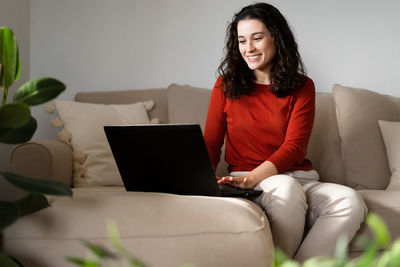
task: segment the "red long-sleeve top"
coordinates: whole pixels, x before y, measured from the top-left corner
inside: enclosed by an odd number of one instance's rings
[[[222,77],[218,77],[211,95],[204,136],[212,164],[215,169],[219,161],[224,138],[226,137],[225,159],[229,165],[228,171],[251,171],[267,160],[274,164],[279,173],[295,170],[312,170],[312,162],[305,158],[308,142],[311,134],[315,112],[315,89],[313,81],[307,77],[303,87],[294,91],[288,96],[279,98],[270,92],[270,85],[256,84],[254,90],[251,95],[241,95],[238,100],[231,100],[225,97],[223,92]]]

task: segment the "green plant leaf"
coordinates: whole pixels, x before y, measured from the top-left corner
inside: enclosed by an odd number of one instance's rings
[[[374,242],[370,244],[365,251],[360,257],[358,260],[356,265],[359,267],[367,267],[374,266],[373,263],[378,253],[379,247],[378,243]]]
[[[123,246],[120,240],[120,237],[117,225],[115,221],[112,220],[107,223],[107,231],[109,239],[110,240],[112,245],[116,250],[117,252],[126,258],[129,264],[133,267],[146,267],[147,265],[136,257],[130,254]]]
[[[389,259],[390,263],[391,264],[387,265],[391,267],[400,266],[400,239],[397,239],[393,244],[391,250],[390,249]]]
[[[291,260],[290,261],[286,261],[282,263],[283,264],[279,266],[281,267],[300,267],[300,264],[298,262]]]
[[[79,266],[86,267],[99,267],[100,265],[97,261],[93,260],[89,260],[80,258],[72,257],[66,257],[66,260],[69,262]]]
[[[0,230],[13,223],[17,220],[18,216],[18,210],[16,206],[11,202],[5,201],[0,201]]]
[[[90,242],[86,240],[82,240],[82,243],[91,251],[100,258],[110,258],[114,259],[118,257],[113,253],[104,247]]]
[[[7,255],[1,251],[0,252],[0,266],[3,267],[19,267],[19,265]]]
[[[18,53],[18,46],[17,41],[13,33],[9,28],[5,27],[0,27],[0,64],[2,65],[1,86],[4,88],[9,88],[18,77],[19,73],[18,69],[20,68],[18,62],[19,62]]]
[[[21,103],[13,103],[9,104],[6,104],[0,107],[0,127],[5,128],[15,128],[24,126],[29,120],[31,116],[31,113],[29,108],[30,107],[25,104]]]
[[[278,267],[281,266],[282,263],[289,260],[289,259],[281,249],[277,248],[275,248],[275,252],[274,255],[275,253],[274,262],[274,267]]]
[[[58,96],[66,88],[64,84],[56,79],[52,78],[48,78],[44,77],[45,78],[39,78],[29,81],[21,86],[14,95],[13,100],[16,101],[22,102],[30,106],[34,105],[38,105],[46,102]]]
[[[305,267],[336,267],[334,259],[327,257],[314,257],[305,261],[302,266]]]
[[[345,267],[357,267],[356,262],[355,260],[351,260],[347,262],[344,266]]]
[[[385,246],[389,244],[390,242],[390,235],[386,225],[381,217],[376,214],[372,213],[369,213],[366,218],[366,222],[371,229],[373,233],[375,238],[375,242],[379,243],[378,244],[378,245]]]
[[[18,62],[17,60],[16,75],[15,80],[16,82],[19,78],[21,73],[21,62],[19,56],[19,52],[17,49],[17,56]]]
[[[70,188],[66,185],[60,182],[51,180],[42,179],[38,179],[28,178],[14,173],[6,172],[0,172],[5,178],[8,182],[21,189],[28,192],[35,194],[63,195],[68,196],[72,196],[72,192]]]
[[[366,250],[368,247],[372,242],[369,238],[363,235],[359,235],[361,236],[356,236],[355,243],[356,247],[359,247],[363,249],[364,250]]]
[[[116,223],[114,220],[110,220],[107,224],[107,231],[109,239],[110,240],[112,245],[118,252],[123,249],[123,247],[120,240],[118,228]]]
[[[22,199],[15,201],[14,200],[14,204],[18,209],[18,215],[21,216],[28,215],[26,214],[32,213],[50,206],[50,205],[46,197],[42,195],[30,194],[28,196]]]
[[[364,246],[365,251],[356,261],[356,265],[359,267],[364,267],[375,266],[379,263],[377,257],[379,249],[383,246],[387,246],[390,242],[390,237],[389,232],[383,220],[377,215],[373,213],[368,213],[365,220],[367,224],[371,229],[375,239],[369,242],[364,242],[365,248]]]
[[[37,128],[37,123],[36,119],[31,116],[28,122],[24,126],[16,128],[4,128],[0,127],[0,141],[1,143],[14,144],[18,144],[26,142],[30,140],[35,132]]]
[[[343,235],[338,238],[336,243],[335,258],[335,266],[337,267],[341,266],[344,266],[347,261],[348,245],[348,239],[346,235]]]
[[[376,267],[386,267],[391,266],[390,263],[391,252],[389,251],[385,251],[380,257],[376,265]]]

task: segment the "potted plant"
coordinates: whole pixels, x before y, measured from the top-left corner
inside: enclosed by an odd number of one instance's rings
[[[8,91],[10,87],[20,76],[21,65],[19,57],[18,46],[17,41],[12,31],[6,27],[0,27],[0,94],[1,98],[0,107],[0,143],[13,144],[23,143],[29,141],[32,137],[37,127],[36,119],[31,115],[30,106],[42,104],[56,97],[65,90],[65,85],[61,82],[53,78],[40,78],[29,81],[22,85],[15,93],[11,102],[7,102]],[[19,217],[39,210],[49,206],[45,194],[72,196],[72,192],[69,187],[59,182],[41,179],[35,179],[24,177],[15,173],[5,172],[0,172],[0,176],[7,180],[11,184],[29,193],[26,197],[16,201],[0,201],[0,239],[1,239],[3,229],[16,221]],[[0,240],[0,266],[20,266],[2,251],[2,241]]]

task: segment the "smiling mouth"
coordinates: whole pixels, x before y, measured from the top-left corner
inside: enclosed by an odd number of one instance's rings
[[[255,55],[253,56],[247,56],[248,60],[251,62],[257,61],[261,56],[262,55]]]

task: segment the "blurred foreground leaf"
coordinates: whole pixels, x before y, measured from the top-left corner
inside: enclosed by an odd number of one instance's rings
[[[131,255],[123,246],[121,242],[117,225],[115,221],[112,221],[108,222],[107,227],[108,236],[110,240],[112,245],[116,250],[116,251],[127,259],[129,263],[132,267],[146,267],[146,264],[141,261],[136,257]]]
[[[66,257],[66,260],[69,262],[79,266],[86,267],[100,267],[100,265],[97,261],[93,260],[89,260],[80,258],[72,257]]]
[[[90,242],[86,240],[82,240],[83,244],[91,251],[100,258],[112,258],[114,259],[118,257],[113,253],[104,247],[101,246]]]
[[[370,213],[369,213],[366,218],[366,222],[371,229],[373,233],[375,238],[375,242],[376,242],[380,245],[387,246],[390,242],[390,235],[386,225],[382,218],[376,214]]]
[[[0,252],[0,266],[3,267],[20,267],[20,265],[19,265],[13,260],[8,256],[1,251]]]
[[[17,208],[12,202],[0,201],[0,231],[7,226],[10,225],[16,221],[18,217],[18,210]]]
[[[66,185],[61,182],[43,179],[38,179],[28,178],[14,173],[6,172],[0,172],[8,182],[21,189],[25,191],[29,192],[33,194],[42,194],[57,195],[61,195],[72,196],[72,192],[70,188]]]
[[[18,209],[18,212],[19,216],[23,216],[45,208],[50,206],[48,201],[46,197],[42,195],[38,195],[30,194],[28,196],[22,199],[15,201],[14,204]]]

